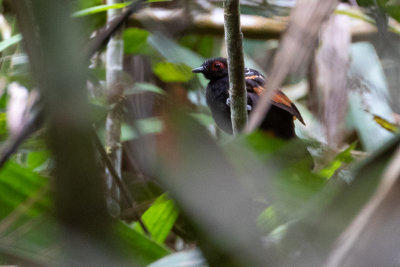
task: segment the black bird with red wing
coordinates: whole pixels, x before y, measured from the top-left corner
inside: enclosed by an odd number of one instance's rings
[[[210,81],[206,89],[206,101],[211,110],[212,115],[217,125],[223,130],[228,133],[232,133],[232,129],[230,109],[228,67],[226,58],[215,58],[206,60],[200,67],[191,70],[195,73],[201,73]],[[298,118],[301,123],[305,124],[303,119],[298,109],[286,95],[282,91],[278,90],[271,99],[271,106],[259,128],[261,130],[270,133],[274,136],[284,139],[290,139],[295,137],[294,119]],[[247,95],[247,109],[250,115],[259,100],[262,93],[265,89],[265,77],[257,71],[246,67],[245,72],[245,76]]]

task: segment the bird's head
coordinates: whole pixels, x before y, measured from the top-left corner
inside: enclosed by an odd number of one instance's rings
[[[223,77],[228,75],[228,68],[227,59],[225,58],[219,57],[221,58],[216,58],[208,59],[199,67],[192,70],[193,73],[202,73],[205,77],[206,79],[213,80],[217,80]]]

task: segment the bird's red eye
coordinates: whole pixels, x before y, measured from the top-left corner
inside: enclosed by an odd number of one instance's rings
[[[212,69],[213,71],[217,71],[224,68],[225,66],[222,62],[218,61],[214,62],[212,65]]]

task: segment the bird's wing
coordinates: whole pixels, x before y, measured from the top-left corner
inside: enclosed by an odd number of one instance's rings
[[[265,78],[262,74],[255,70],[246,68],[245,73],[246,88],[249,93],[255,94],[259,96],[262,94],[265,89]],[[293,102],[281,91],[277,89],[277,92],[273,95],[272,100],[272,104],[275,106],[287,111],[298,119],[301,123],[305,125],[305,123],[299,111]]]

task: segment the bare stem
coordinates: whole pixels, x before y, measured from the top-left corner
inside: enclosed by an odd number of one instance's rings
[[[107,45],[106,60],[106,74],[107,90],[111,91],[110,95],[116,95],[117,100],[122,92],[120,83],[123,69],[123,45],[122,29],[121,29],[113,35]],[[118,102],[116,103],[109,113],[106,120],[106,146],[110,160],[119,177],[121,177],[121,163],[122,153],[120,136],[121,134],[121,129],[122,111]],[[109,211],[113,216],[119,216],[120,212],[120,208],[119,204],[120,200],[120,190],[108,168],[106,170],[107,198],[107,203]],[[107,15],[107,22],[110,23],[122,14],[122,9],[109,9]],[[123,2],[123,0],[107,0],[107,4],[114,4]]]
[[[247,120],[247,97],[245,85],[244,70],[244,61],[242,40],[243,36],[240,27],[240,19],[239,0],[226,0],[224,3],[224,19],[225,39],[227,47],[228,59],[229,81],[229,91],[231,103],[231,116],[233,133],[236,134],[240,132],[246,126]]]

